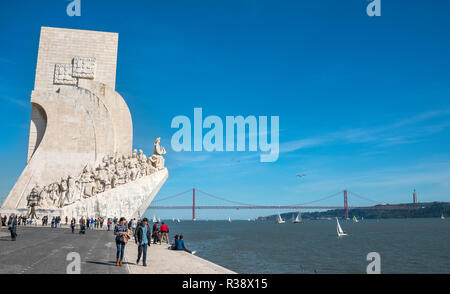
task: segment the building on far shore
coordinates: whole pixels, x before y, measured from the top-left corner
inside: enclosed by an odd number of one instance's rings
[[[413,203],[416,203],[414,204],[418,203],[418,198],[416,190],[414,188],[413,197]]]

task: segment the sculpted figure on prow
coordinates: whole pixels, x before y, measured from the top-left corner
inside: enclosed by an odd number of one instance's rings
[[[70,175],[66,178],[61,177],[60,182],[51,183],[41,189],[37,183],[27,197],[29,207],[34,211],[34,207],[51,208],[61,208],[96,195],[110,189],[113,189],[119,186],[151,174],[159,170],[164,169],[164,160],[163,156],[167,152],[160,144],[159,136],[154,142],[154,154],[148,158],[141,149],[135,149],[128,155],[117,153],[113,155],[105,155],[99,165],[94,169],[87,164],[77,178]]]

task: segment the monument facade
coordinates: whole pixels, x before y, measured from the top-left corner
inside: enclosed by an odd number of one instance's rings
[[[42,27],[40,38],[34,89],[31,94],[32,107],[28,148],[27,163],[22,173],[3,204],[1,209],[3,213],[14,212],[21,214],[25,211],[36,216],[51,214],[72,217],[137,217],[144,212],[169,175],[164,165],[164,148],[160,146],[159,138],[155,139],[154,154],[148,157],[140,150],[132,150],[133,131],[131,114],[123,98],[115,90],[118,38],[117,33]]]

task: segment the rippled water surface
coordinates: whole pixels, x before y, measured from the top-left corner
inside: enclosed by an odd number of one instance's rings
[[[393,219],[391,220],[364,220],[357,223],[341,220],[341,227],[350,235],[337,239],[336,230],[336,222],[331,220],[307,221],[302,224],[237,221],[229,223],[225,221],[184,221],[180,223],[166,222],[170,226],[171,238],[178,233],[184,234],[186,246],[192,250],[197,250],[197,255],[240,273],[314,273],[314,269],[319,273],[365,273],[368,262],[366,258],[369,252],[378,252],[381,257],[381,273],[450,273],[450,219]]]

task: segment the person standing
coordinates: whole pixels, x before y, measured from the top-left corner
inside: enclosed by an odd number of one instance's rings
[[[86,219],[85,221],[84,217],[83,215],[79,221],[80,226],[80,230],[79,234],[85,234],[86,224]]]
[[[153,225],[152,229],[152,233],[153,243],[155,244],[157,243],[158,235],[158,222],[155,222]]]
[[[124,254],[125,246],[130,236],[128,233],[128,229],[126,223],[125,217],[121,217],[118,224],[115,225],[114,232],[115,237],[117,251],[116,254],[116,266],[122,266],[122,262]]]
[[[18,223],[17,222],[17,218],[15,214],[12,214],[9,220],[8,225],[8,230],[10,230],[11,235],[11,239],[12,241],[16,241],[17,233],[17,227]]]
[[[135,218],[133,218],[131,222],[132,234],[135,235],[135,232],[137,228],[137,222]]]
[[[145,217],[136,229],[136,233],[135,237],[136,243],[138,247],[138,255],[136,263],[138,265],[141,257],[142,255],[143,265],[145,267],[147,266],[146,262],[147,252],[147,246],[150,246],[150,242],[151,238],[150,230],[147,217],[146,219]]]
[[[73,217],[71,221],[71,229],[73,235],[75,229],[76,219]]]
[[[110,217],[109,219],[108,217],[107,222],[108,231],[110,231],[112,222]]]
[[[168,237],[169,229],[168,227],[163,221],[160,227],[161,235],[162,235],[161,240],[161,242],[165,242],[165,243],[169,244],[169,239]]]

